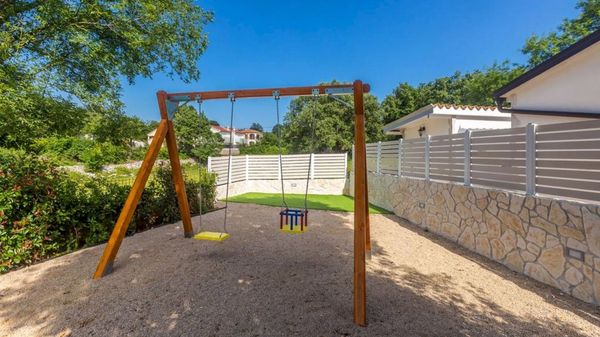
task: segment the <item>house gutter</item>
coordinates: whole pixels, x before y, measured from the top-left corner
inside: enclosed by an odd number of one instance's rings
[[[593,118],[600,118],[600,112],[580,112],[562,111],[540,110],[520,109],[504,108],[503,106],[506,101],[506,97],[496,97],[495,100],[498,111],[506,113],[540,115],[545,115],[567,117]]]

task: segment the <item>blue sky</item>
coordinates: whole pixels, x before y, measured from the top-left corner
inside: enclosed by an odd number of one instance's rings
[[[155,95],[156,91],[221,90],[232,89],[308,85],[335,79],[345,81],[360,79],[371,84],[372,92],[381,100],[401,82],[416,84],[461,71],[468,71],[488,66],[497,61],[525,62],[520,49],[531,33],[542,34],[555,30],[563,19],[576,16],[575,0],[468,0],[340,1],[228,1],[209,0],[198,2],[201,7],[214,11],[216,21],[205,28],[209,36],[209,48],[199,61],[201,77],[197,83],[186,84],[178,79],[172,80],[162,74],[157,74],[151,79],[138,79],[133,86],[124,84],[123,99],[128,114],[138,116],[146,120],[159,118]],[[260,122],[267,130],[275,124],[275,107],[272,99],[254,99],[237,101],[234,127],[247,127],[253,122]],[[229,102],[205,102],[204,109],[209,117],[227,126]],[[283,112],[287,111],[289,100],[282,100]]]

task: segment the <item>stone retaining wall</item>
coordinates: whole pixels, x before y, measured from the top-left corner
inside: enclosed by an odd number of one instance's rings
[[[281,180],[248,180],[246,181],[234,182],[229,185],[229,196],[233,196],[249,192],[276,193],[281,193]],[[310,180],[308,194],[326,194],[339,195],[343,194],[346,182],[346,179],[316,179]],[[285,193],[304,194],[306,187],[306,179],[286,179],[284,182]],[[217,188],[217,199],[225,199],[226,185],[219,185]]]
[[[369,198],[371,203],[392,211],[397,215],[480,254],[505,265],[513,270],[555,287],[585,302],[600,304],[600,205],[576,202],[546,197],[531,197],[516,193],[483,188],[467,187],[458,184],[439,182],[428,182],[424,180],[384,175],[369,174]],[[568,256],[568,247],[583,252],[581,260]],[[345,192],[352,193],[351,178]]]

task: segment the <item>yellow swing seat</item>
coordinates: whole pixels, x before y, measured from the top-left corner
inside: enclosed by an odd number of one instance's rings
[[[200,232],[196,234],[193,238],[196,240],[207,241],[211,241],[222,242],[229,238],[231,234],[219,232],[203,231],[205,232]]]
[[[308,231],[308,229],[306,226],[302,231],[301,228],[299,225],[292,226],[294,227],[291,229],[289,224],[284,224],[280,230],[281,232],[289,234],[302,234],[307,231]]]

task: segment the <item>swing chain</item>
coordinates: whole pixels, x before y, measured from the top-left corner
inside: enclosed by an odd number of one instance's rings
[[[228,97],[230,100],[231,104],[230,121],[229,125],[230,131],[228,153],[227,178],[226,187],[225,206],[224,212],[223,229],[224,233],[228,233],[227,228],[228,203],[230,179],[232,158],[232,151],[234,139],[233,124],[234,114],[235,92],[229,92]]]
[[[277,132],[278,147],[279,153],[279,168],[281,185],[282,197],[282,207],[285,207],[285,209],[289,209],[285,199],[284,178],[283,174],[282,151],[281,138],[280,115],[280,109],[279,105],[280,99],[280,90],[273,90],[273,96],[276,102],[276,107],[277,123],[278,127]]]
[[[202,189],[201,186],[198,190],[198,196],[197,194],[198,199],[199,213],[199,226],[202,226]],[[197,96],[198,110],[198,114],[201,119],[203,113],[202,110],[202,103],[203,101],[200,94]],[[198,155],[197,159],[198,163],[198,178],[201,183],[202,172],[200,156]],[[202,126],[200,122],[199,125],[199,131],[202,132]]]

